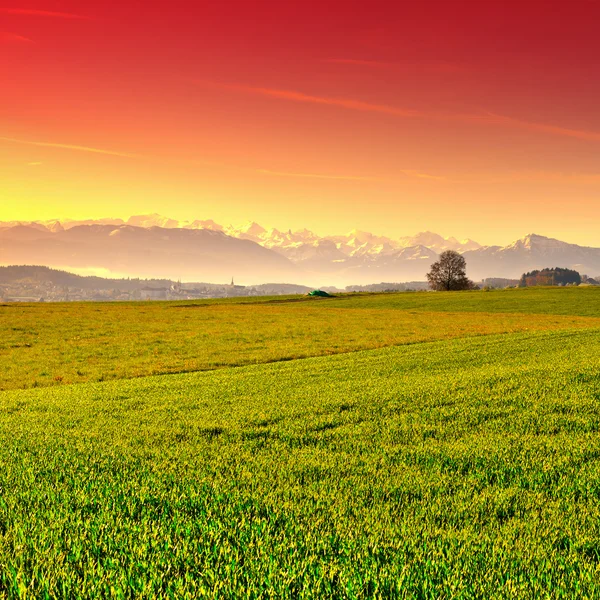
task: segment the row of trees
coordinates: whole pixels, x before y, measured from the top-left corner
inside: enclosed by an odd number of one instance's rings
[[[520,287],[525,287],[545,285],[563,285],[572,284],[579,285],[581,282],[581,276],[577,271],[565,268],[547,268],[540,270],[536,270],[522,274],[519,284]]]

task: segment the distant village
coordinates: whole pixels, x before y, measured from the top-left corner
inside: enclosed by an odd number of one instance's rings
[[[168,287],[158,287],[146,286],[133,290],[124,290],[117,288],[107,288],[89,289],[57,285],[51,282],[20,282],[11,284],[0,285],[0,302],[66,302],[89,301],[128,301],[151,300],[189,300],[207,298],[222,298],[238,296],[262,295],[266,293],[255,289],[236,285],[225,285],[211,289],[204,287],[187,289],[181,285],[175,284]]]
[[[236,284],[233,278],[228,284],[194,283],[183,283],[164,280],[116,279],[105,279],[97,277],[83,277],[45,267],[0,267],[0,303],[17,302],[138,301],[193,300],[203,299],[292,294],[305,294],[312,288],[291,284],[263,284],[255,286],[245,286]]]
[[[0,285],[0,302],[67,302],[90,301],[129,301],[152,300],[158,301],[173,300],[190,300],[252,296],[278,295],[294,293],[307,293],[303,291],[287,291],[276,285],[260,287],[235,285],[188,287],[183,284],[176,284],[166,287],[158,287],[146,286],[133,290],[123,290],[118,288],[90,289],[57,285],[51,282],[19,282],[17,283]]]

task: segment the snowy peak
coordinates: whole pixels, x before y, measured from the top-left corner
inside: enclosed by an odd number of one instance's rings
[[[292,233],[290,229],[288,233],[291,239],[298,241],[314,241],[318,239],[318,236],[311,231],[305,228],[306,229],[298,230]]]
[[[553,252],[557,250],[561,250],[571,248],[580,248],[580,246],[569,244],[553,238],[550,238],[536,234],[528,234],[528,235],[507,246],[505,250],[510,251],[543,252]]]
[[[405,260],[436,259],[437,255],[435,251],[428,247],[423,245],[417,245],[415,246],[410,246],[399,250],[394,253],[394,256],[396,259],[401,258]]]
[[[470,239],[459,241],[454,237],[445,238],[438,234],[428,231],[424,232],[419,232],[416,236],[400,238],[400,243],[403,247],[424,246],[433,249],[438,253],[447,250],[454,250],[462,253],[462,252],[479,249],[481,245]]]
[[[250,221],[238,228],[231,226],[224,229],[225,233],[230,236],[241,239],[247,239],[258,242],[262,236],[266,233],[266,229],[255,222]]]
[[[255,222],[248,222],[247,224],[241,227],[239,231],[248,235],[258,236],[262,234],[266,233],[266,229]]]
[[[131,216],[127,221],[126,224],[130,226],[148,228],[152,227],[173,228],[180,228],[181,226],[180,222],[176,220],[161,216],[161,215],[154,213],[155,214]]]
[[[464,252],[478,249],[482,247],[480,244],[473,240],[469,238],[462,240],[459,243],[461,250],[461,252]]]
[[[600,248],[585,247],[532,233],[506,246],[483,246],[472,240],[446,237],[430,231],[396,239],[357,229],[341,235],[320,236],[307,229],[298,230],[267,228],[253,221],[241,226],[225,228],[213,220],[178,221],[155,213],[133,216],[128,219],[52,220],[28,222],[0,222],[0,252],[5,263],[22,264],[38,264],[54,260],[55,264],[80,266],[81,260],[87,265],[91,258],[79,254],[93,242],[99,267],[117,269],[125,261],[136,275],[147,273],[152,275],[173,270],[192,273],[195,262],[185,266],[177,256],[207,256],[207,252],[216,258],[203,265],[204,272],[216,278],[223,276],[222,269],[230,276],[231,270],[222,261],[231,248],[240,250],[239,259],[253,272],[261,272],[270,278],[273,272],[266,270],[267,264],[284,269],[298,269],[298,281],[310,281],[309,276],[319,283],[372,283],[376,281],[422,281],[430,266],[444,250],[453,250],[463,253],[467,263],[467,275],[474,280],[487,277],[516,278],[531,270],[553,267],[565,267],[593,277],[600,274]],[[148,264],[134,263],[139,257],[138,248],[144,248],[144,260],[148,258]],[[255,262],[244,260],[246,250],[255,257]]]
[[[371,242],[375,241],[379,238],[372,233],[354,229],[353,228],[346,236],[347,239],[354,241],[355,245],[360,245]]]
[[[55,222],[46,223],[45,225],[47,229],[53,233],[55,233],[60,232],[65,230],[62,224],[58,221],[53,221]]]
[[[399,240],[402,246],[409,247],[420,245],[431,247],[438,247],[440,248],[445,245],[446,240],[441,235],[428,231],[424,232],[421,232],[411,237],[404,237]]]
[[[219,224],[214,221],[209,219],[210,220],[195,220],[188,224],[183,227],[186,229],[206,229],[214,231],[223,231],[223,226]]]
[[[309,257],[314,255],[317,249],[332,256],[353,258],[391,256],[396,251],[403,248],[423,247],[433,250],[436,254],[448,249],[464,252],[482,248],[479,244],[470,239],[459,241],[453,237],[445,238],[440,235],[430,231],[421,232],[416,235],[397,239],[379,235],[364,230],[354,229],[343,235],[319,236],[307,229],[283,231],[275,228],[268,229],[252,220],[241,226],[224,227],[212,219],[187,221],[180,221],[155,213],[130,216],[125,222],[121,219],[55,220],[31,222],[25,224],[37,229],[56,233],[82,225],[124,225],[146,229],[156,227],[167,229],[206,230],[223,233],[234,238],[253,241],[266,248],[272,249],[285,256],[292,257],[296,260],[302,260],[303,252]],[[17,223],[0,223],[0,227],[14,227]]]

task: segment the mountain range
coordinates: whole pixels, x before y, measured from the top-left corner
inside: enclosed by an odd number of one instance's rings
[[[20,222],[0,222],[0,264],[39,264],[64,269],[108,272],[139,277],[161,277],[223,282],[234,276],[241,283],[253,284],[270,281],[332,285],[366,284],[387,281],[423,280],[430,266],[445,249],[457,250],[466,258],[468,275],[475,280],[490,277],[518,278],[524,271],[553,266],[573,268],[583,274],[596,275],[600,272],[600,249],[571,244],[532,233],[508,246],[483,246],[470,239],[460,241],[430,232],[395,239],[355,229],[344,235],[320,236],[308,230],[286,231],[265,228],[253,221],[241,227],[225,227],[212,220],[179,221],[155,214],[134,216],[126,221],[115,219]]]

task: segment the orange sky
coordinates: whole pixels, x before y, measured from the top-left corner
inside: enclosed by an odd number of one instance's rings
[[[531,232],[589,245],[599,245],[600,157],[600,37],[597,32],[600,3],[590,0],[563,2],[398,1],[274,0],[116,1],[0,0],[0,220],[104,217],[156,212],[181,219],[213,219],[226,225],[252,220],[282,229],[307,227],[321,234],[340,233],[356,227],[395,237],[426,229],[488,243],[506,243]]]

